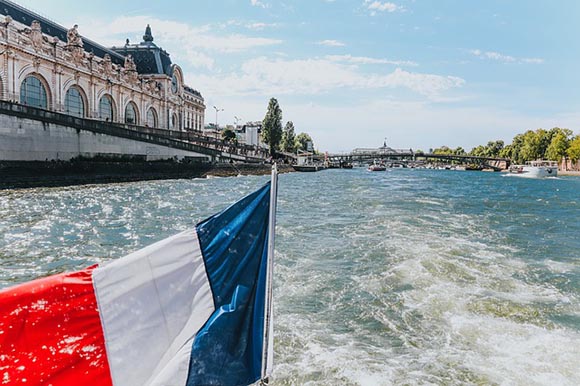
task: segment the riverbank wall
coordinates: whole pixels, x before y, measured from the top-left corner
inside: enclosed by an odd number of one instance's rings
[[[226,177],[244,175],[266,175],[271,173],[271,164],[210,163],[197,162],[155,161],[122,161],[74,159],[70,161],[50,161],[46,162],[34,161],[0,161],[0,189],[11,189],[64,186],[91,184],[116,183],[149,180],[202,178],[211,177]],[[278,165],[279,173],[284,173],[294,171],[290,165]]]

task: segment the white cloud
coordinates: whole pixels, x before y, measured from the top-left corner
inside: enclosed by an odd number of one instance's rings
[[[466,83],[463,79],[456,77],[408,72],[399,68],[388,74],[369,74],[361,72],[357,66],[344,64],[323,58],[295,60],[287,60],[281,59],[273,60],[262,57],[247,61],[242,66],[240,74],[217,75],[211,76],[204,75],[192,76],[190,84],[194,84],[208,93],[226,95],[314,95],[333,92],[339,89],[390,89],[401,88],[409,90],[433,100],[437,100],[445,91],[461,87]]]
[[[145,16],[137,16],[135,17],[122,17],[116,19],[106,27],[108,32],[113,34],[128,33],[137,33],[144,30],[145,25],[149,24],[154,27],[153,34],[157,40],[173,44],[178,43],[178,49],[171,51],[176,52],[184,47],[202,49],[210,51],[225,52],[237,52],[247,50],[251,48],[281,44],[282,40],[256,37],[251,37],[240,34],[218,35],[212,32],[211,26],[194,28],[185,23],[157,19]]]
[[[524,58],[520,60],[524,63],[537,64],[542,64],[544,63],[544,59],[540,58]]]
[[[269,7],[269,5],[262,2],[258,0],[251,0],[251,4],[252,6],[264,8],[264,9]]]
[[[509,55],[505,55],[497,52],[492,51],[488,51],[484,52],[478,49],[475,49],[470,51],[471,54],[482,59],[487,59],[501,62],[506,63],[521,63],[536,64],[540,64],[544,63],[544,60],[540,58],[517,58]]]
[[[208,25],[195,28],[185,23],[159,19],[147,16],[134,16],[132,17],[120,17],[109,22],[105,23],[98,21],[94,21],[90,24],[81,25],[81,35],[86,31],[90,31],[89,38],[105,46],[118,46],[124,44],[126,36],[137,36],[138,42],[147,24],[152,26],[155,43],[172,54],[172,59],[187,62],[180,65],[188,64],[198,68],[214,69],[215,59],[210,56],[211,53],[227,53],[242,52],[255,48],[279,45],[283,41],[275,39],[248,36],[241,34],[219,34],[215,29]]]
[[[341,47],[345,46],[345,44],[339,41],[335,40],[325,40],[317,42],[318,45],[320,45],[332,47]]]
[[[371,15],[375,15],[379,12],[385,12],[392,13],[398,11],[403,11],[404,9],[403,7],[391,2],[386,2],[374,0],[364,0],[364,4],[369,11],[371,11]]]
[[[245,27],[252,30],[262,30],[266,28],[273,28],[278,26],[278,24],[274,23],[252,22],[254,23],[249,23],[245,24]]]
[[[394,60],[384,59],[379,59],[367,57],[362,57],[347,55],[330,55],[325,57],[327,59],[331,61],[338,62],[342,62],[354,64],[386,64],[400,66],[418,66],[417,62],[409,61]]]

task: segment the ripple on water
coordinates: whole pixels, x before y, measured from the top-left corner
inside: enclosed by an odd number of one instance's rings
[[[580,264],[578,259],[580,224],[580,206],[577,199],[580,179],[545,181],[509,179],[490,173],[414,170],[393,170],[388,173],[368,173],[357,169],[349,171],[329,170],[320,173],[281,175],[276,248],[275,289],[275,356],[274,383],[282,385],[503,384],[526,385],[555,384],[580,385],[577,366],[580,361]],[[187,228],[218,211],[267,182],[267,176],[161,181],[65,188],[0,191],[0,286],[113,259]]]

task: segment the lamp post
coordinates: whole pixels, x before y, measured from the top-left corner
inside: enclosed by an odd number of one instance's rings
[[[223,111],[224,111],[223,107],[222,109],[217,108],[214,104],[213,108],[215,109],[216,113],[216,121],[215,119],[216,130],[220,129],[219,128],[218,123],[218,112]]]

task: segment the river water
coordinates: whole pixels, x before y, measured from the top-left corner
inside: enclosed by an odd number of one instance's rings
[[[467,384],[530,385],[580,385],[580,178],[568,177],[542,180],[511,178],[498,173],[400,169],[371,173],[361,169],[281,174],[276,249],[275,282],[275,352],[274,385],[400,385],[459,385]],[[246,177],[158,181],[79,187],[0,191],[0,288],[49,274],[74,270],[118,257],[187,228],[261,186],[269,177]]]

